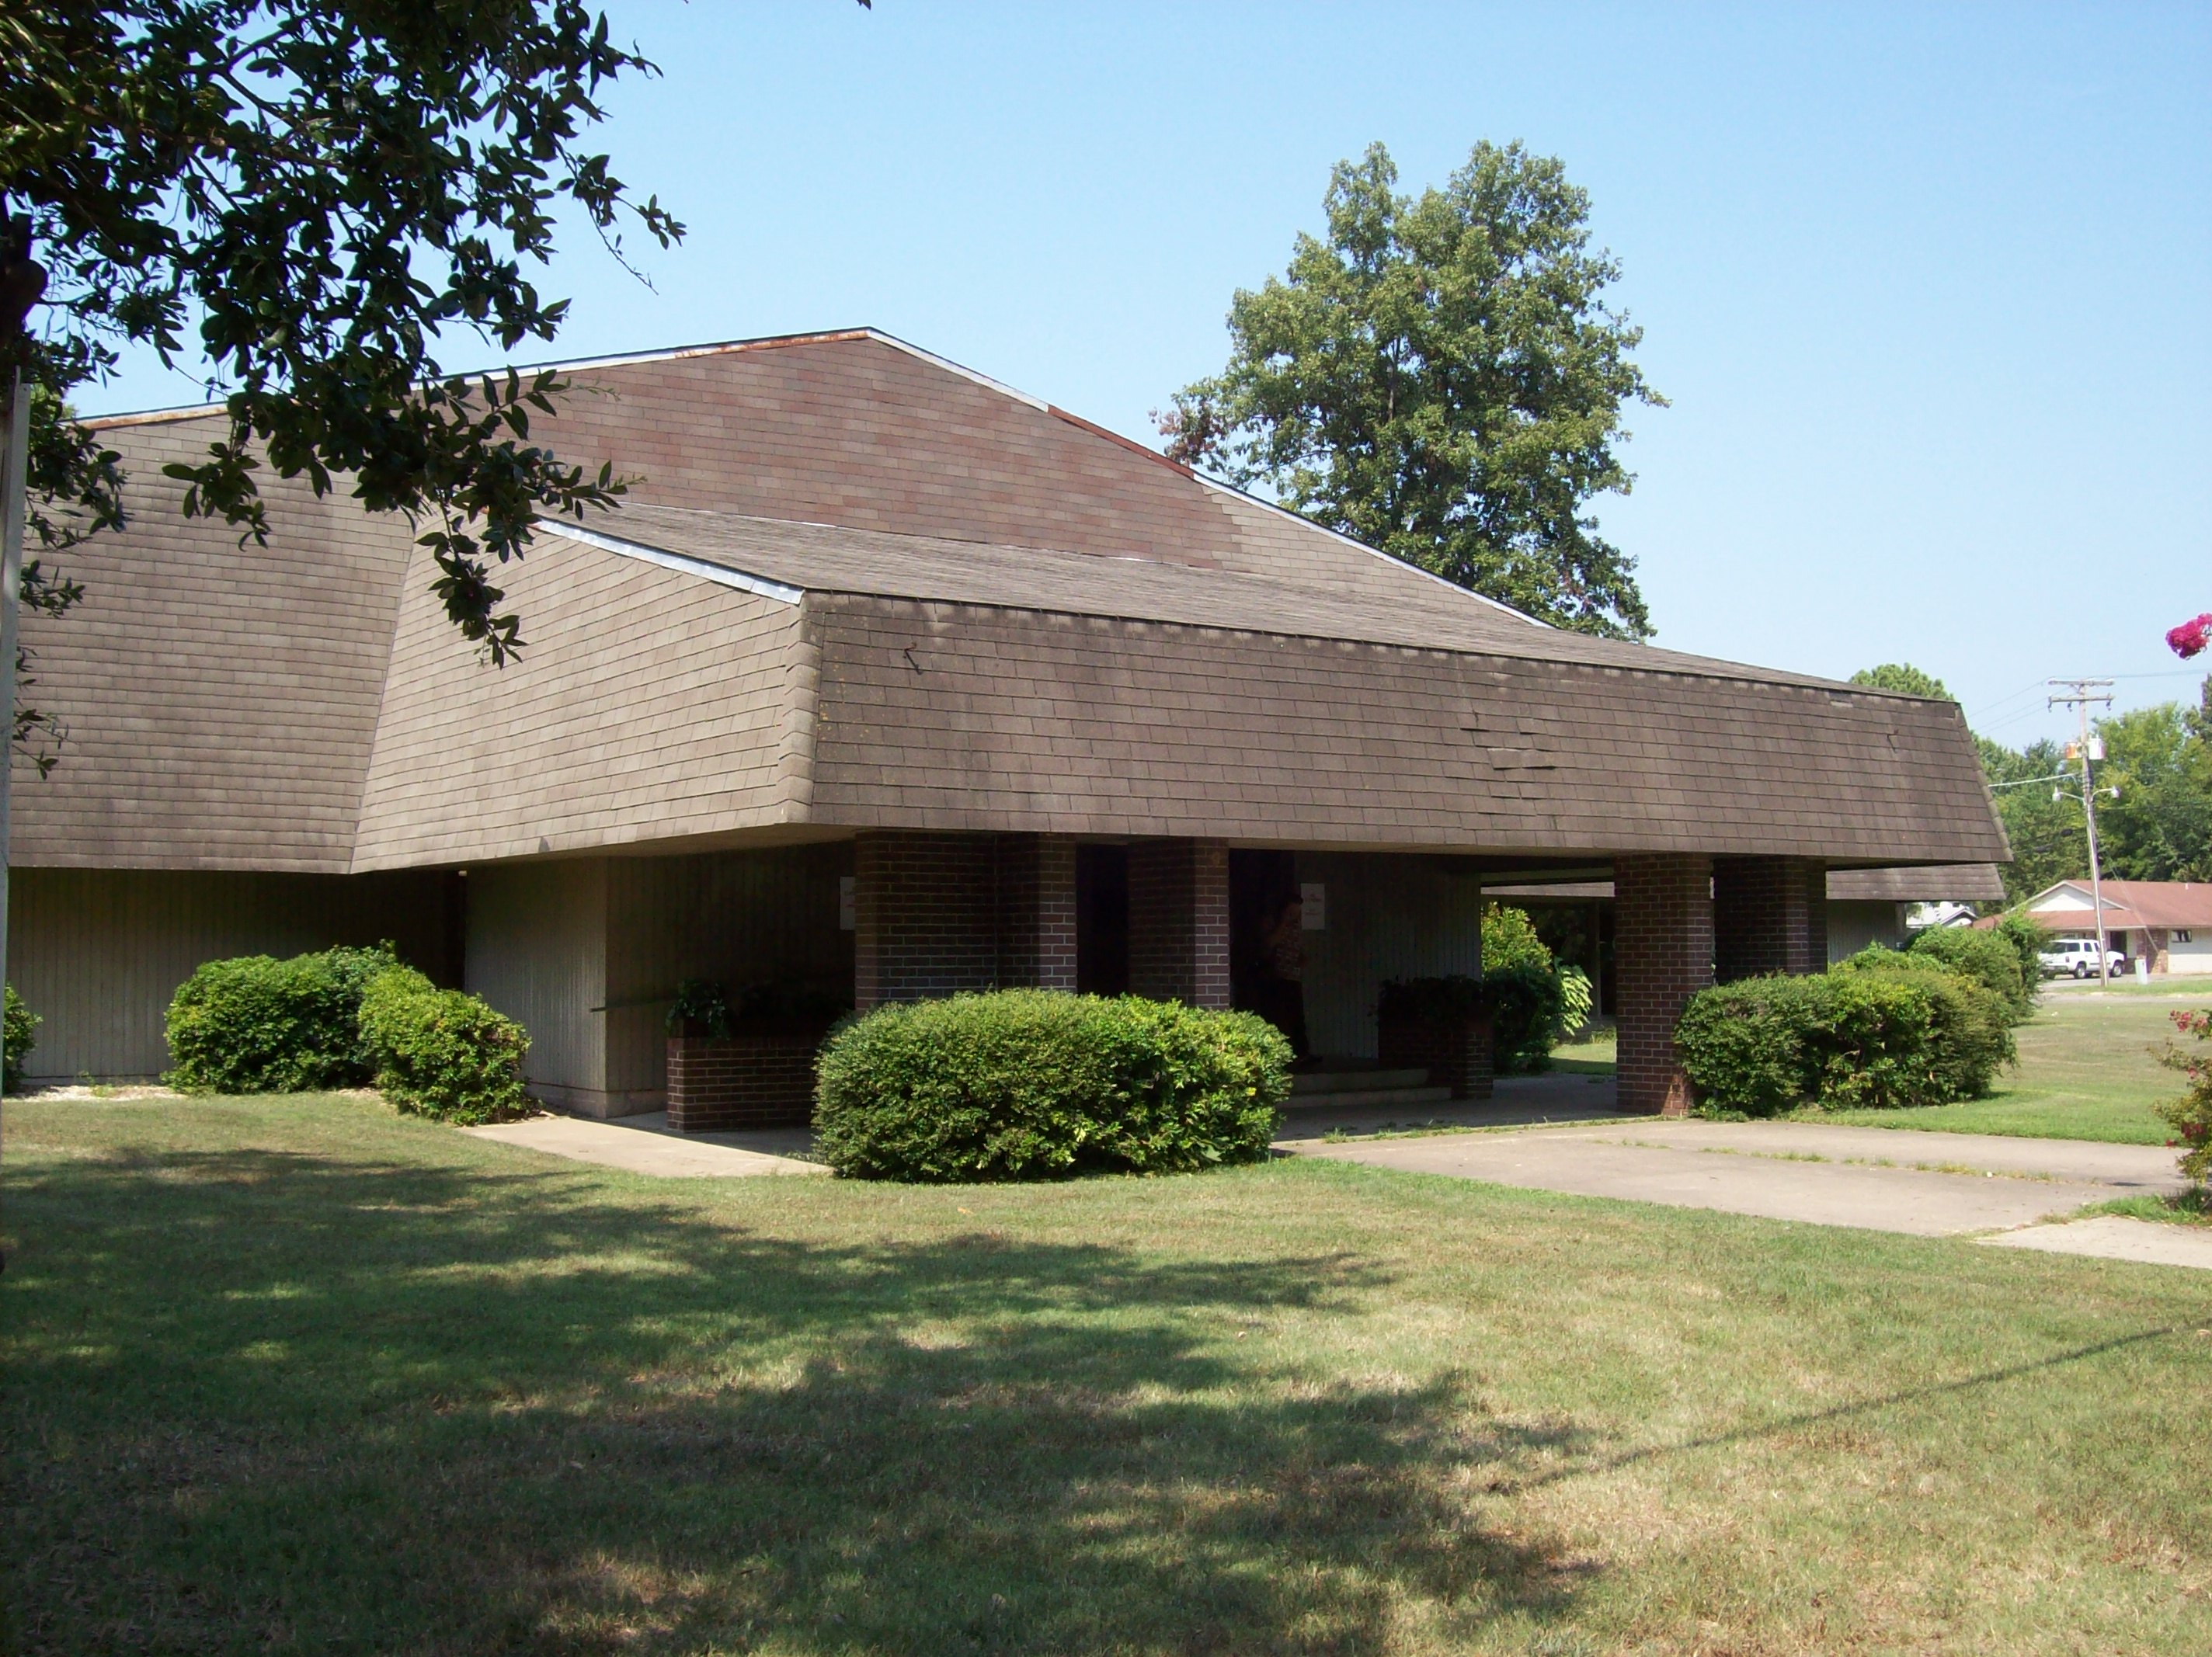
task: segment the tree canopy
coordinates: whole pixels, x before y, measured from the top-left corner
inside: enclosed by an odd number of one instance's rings
[[[2171,702],[2100,719],[2092,728],[2104,744],[2105,759],[2095,767],[2101,872],[2108,878],[2142,880],[2212,881],[2212,679],[2206,680],[2195,709]],[[2080,765],[2058,742],[2041,738],[2015,750],[1979,735],[1976,740],[1985,778],[2014,857],[2002,872],[2008,901],[2016,903],[2063,880],[2087,877],[2089,872],[2085,814],[2079,793]],[[1851,683],[1950,699],[1942,681],[1908,664],[1887,664],[1851,675]],[[2117,798],[2101,792],[2115,786]]]
[[[573,0],[57,0],[0,14],[0,203],[8,231],[0,260],[0,368],[21,366],[33,382],[33,536],[48,553],[121,518],[118,459],[70,416],[68,397],[113,368],[124,342],[150,344],[167,364],[205,358],[228,425],[204,458],[164,469],[188,484],[184,508],[264,538],[269,526],[256,472],[307,477],[319,494],[342,475],[367,508],[408,514],[440,566],[435,588],[461,632],[502,661],[522,644],[490,568],[525,549],[534,515],[607,507],[623,489],[608,467],[573,464],[531,439],[532,416],[551,411],[562,385],[552,373],[459,378],[440,361],[441,337],[454,331],[507,350],[556,332],[567,303],[540,294],[532,276],[553,254],[556,215],[573,208],[619,256],[625,222],[666,246],[683,228],[654,198],[638,203],[581,135],[600,118],[604,85],[654,66],[611,41],[605,19]]]
[[[1180,391],[1160,421],[1171,457],[1247,487],[1256,483],[1313,520],[1540,618],[1583,632],[1640,640],[1652,630],[1630,557],[1600,537],[1585,506],[1601,493],[1627,494],[1632,480],[1618,455],[1626,404],[1664,404],[1630,357],[1642,334],[1605,301],[1620,269],[1608,253],[1590,248],[1588,193],[1569,182],[1560,161],[1483,142],[1443,188],[1399,195],[1397,169],[1381,143],[1334,169],[1325,199],[1327,239],[1300,234],[1285,276],[1235,294],[1228,317],[1232,354],[1224,372]]]
[[[1924,697],[1955,701],[1942,681],[1908,664],[1884,664],[1851,674],[1850,683],[1853,684]]]

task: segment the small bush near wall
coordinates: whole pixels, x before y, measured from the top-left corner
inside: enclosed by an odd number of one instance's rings
[[[2160,1062],[2184,1073],[2187,1082],[2184,1094],[2155,1107],[2160,1116],[2175,1128],[2183,1153],[2179,1167],[2186,1176],[2199,1181],[2212,1180],[2212,1059],[2202,1046],[2194,1050],[2182,1049],[2169,1041]],[[2212,1011],[2175,1011],[2170,1017],[2179,1032],[2194,1036],[2200,1044],[2212,1041]]]
[[[1958,974],[1977,981],[2001,999],[2012,1023],[2022,1023],[2033,1017],[2041,985],[2039,970],[2023,970],[2021,957],[2010,939],[1994,932],[1960,927],[1937,927],[1923,930],[1912,939],[1905,953],[1937,962]]]
[[[1862,956],[1823,975],[1758,977],[1708,989],[1692,998],[1675,1030],[1676,1044],[1704,1111],[1765,1117],[1814,1102],[1840,1108],[1889,1108],[1938,1104],[1985,1095],[1999,1067],[2013,1059],[2014,1049],[2006,1007],[1992,992],[1929,962],[1885,950],[1889,962],[1866,963]]]
[[[364,986],[372,977],[397,966],[389,945],[373,950],[337,949],[280,961],[263,955],[204,963],[176,992],[167,1012],[166,1031],[172,1065],[164,1080],[185,1091],[239,1093],[290,1091],[362,1085],[368,1081],[372,1065],[362,1045],[358,1017]]]
[[[24,1061],[35,1045],[35,1030],[42,1020],[30,1011],[10,983],[4,987],[4,1014],[0,1014],[0,1090],[12,1096],[21,1091]]]
[[[842,1175],[931,1182],[1057,1179],[1091,1174],[1185,1172],[1265,1158],[1290,1084],[1290,1044],[1270,1025],[1251,1014],[1205,1011],[1130,997],[1107,998],[1034,990],[1015,990],[878,1009],[836,1034],[820,1058],[815,1119],[817,1150]]]
[[[360,1003],[360,1028],[363,1042],[374,1059],[377,1088],[399,1109],[465,1126],[531,1115],[535,1108],[525,1092],[522,1065],[530,1044],[523,1028],[472,995],[436,989],[427,977],[411,969],[392,967],[371,980]]]

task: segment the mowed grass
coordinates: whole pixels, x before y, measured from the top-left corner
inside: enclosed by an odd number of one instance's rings
[[[353,1099],[8,1104],[0,1423],[9,1631],[24,1652],[1662,1653],[2202,1651],[2212,1610],[2212,1274],[1534,1193],[1305,1160],[1185,1179],[923,1190],[813,1179],[655,1181],[489,1144]]]
[[[2159,1064],[2156,1055],[2173,1032],[2169,1015],[2185,1004],[2167,997],[2061,992],[2046,992],[2032,1021],[2016,1029],[2019,1068],[2002,1075],[1991,1097],[1944,1106],[1902,1110],[1850,1110],[1802,1113],[1807,1120],[1877,1126],[2163,1145],[2173,1137],[2173,1129],[2151,1111],[2154,1102],[2179,1093],[2183,1077]],[[2208,986],[2203,1005],[2212,1006],[2212,986]]]

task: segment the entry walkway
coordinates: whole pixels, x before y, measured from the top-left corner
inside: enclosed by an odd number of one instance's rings
[[[580,1161],[650,1174],[673,1177],[734,1177],[828,1174],[823,1164],[802,1159],[811,1137],[805,1128],[737,1133],[679,1133],[669,1129],[663,1112],[605,1120],[553,1114],[462,1130],[475,1136]]]
[[[1281,1148],[1299,1154],[1534,1188],[1925,1235],[2007,1232],[2014,1245],[2097,1254],[2114,1252],[2128,1226],[2160,1235],[2154,1244],[2137,1241],[2124,1257],[2212,1266],[2212,1232],[2143,1222],[2046,1228],[2031,1235],[2016,1232],[2103,1201],[2182,1189],[2173,1152],[2165,1148],[1790,1123],[1618,1120],[1486,1133],[1450,1133],[1337,1141],[1313,1138],[1286,1142]]]

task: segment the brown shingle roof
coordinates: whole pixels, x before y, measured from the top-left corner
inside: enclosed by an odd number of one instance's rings
[[[590,526],[804,590],[803,604],[550,536],[502,574],[534,646],[519,668],[483,669],[434,610],[406,525],[271,480],[272,547],[240,550],[233,531],[182,520],[159,466],[217,434],[206,413],[109,424],[132,476],[133,526],[65,560],[92,592],[82,613],[27,624],[41,687],[75,732],[61,771],[18,792],[16,853],[27,863],[348,869],[658,841],[830,832],[872,822],[1116,833],[1199,832],[1314,843],[1516,848],[1773,850],[1863,860],[1982,860],[2006,854],[1954,707],[1553,631],[880,336],[855,333],[577,366],[562,414],[532,434],[640,478],[627,508]]]

